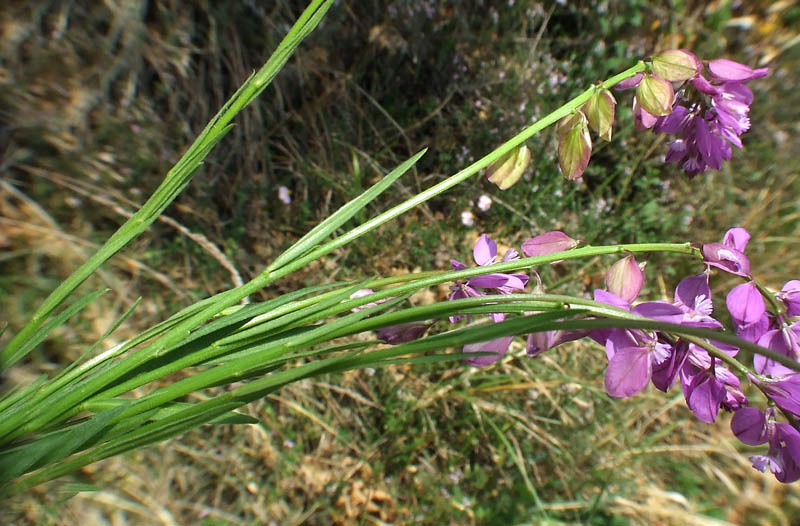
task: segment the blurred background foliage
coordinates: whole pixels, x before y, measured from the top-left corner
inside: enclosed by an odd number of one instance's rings
[[[585,0],[563,2],[507,0],[341,0],[255,105],[240,115],[236,127],[161,221],[105,267],[89,286],[109,286],[114,290],[10,374],[12,383],[67,364],[140,294],[146,299],[110,345],[187,304],[252,276],[304,232],[420,148],[431,147],[414,172],[368,208],[373,213],[456,172],[593,83],[660,49],[689,48],[704,59],[722,56],[771,69],[771,75],[750,84],[756,95],[744,148],[721,170],[689,180],[663,160],[664,138],[632,129],[629,94],[621,92],[613,141],[596,145],[584,179],[571,184],[558,173],[552,129],[529,141],[534,161],[520,183],[503,193],[478,177],[253,298],[268,298],[303,285],[354,277],[448,268],[450,256],[467,261],[474,240],[485,231],[506,247],[555,228],[594,244],[654,241],[716,241],[732,225],[746,226],[754,235],[748,251],[757,277],[772,288],[800,277],[798,180],[800,5],[797,1]],[[603,351],[579,343],[532,362],[518,351],[496,366],[478,370],[456,364],[357,372],[294,385],[248,409],[262,425],[202,429],[165,445],[84,469],[78,478],[101,488],[65,501],[70,487],[54,483],[14,502],[4,511],[18,523],[45,524],[355,524],[800,524],[799,493],[753,471],[727,431],[727,417],[716,426],[699,425],[682,405],[682,394],[647,393],[629,401],[612,401],[602,392]],[[16,330],[46,294],[144,200],[206,122],[251,71],[261,65],[305,4],[301,0],[9,1],[0,6],[0,314]],[[607,260],[541,270],[552,292],[587,293],[601,284]],[[679,278],[698,269],[661,256],[649,261],[647,294],[668,299]],[[445,287],[411,298],[420,304],[446,298]],[[482,193],[494,199],[488,212],[475,206]],[[290,188],[291,205],[278,200],[278,187]],[[461,224],[463,210],[475,214],[475,226]],[[715,279],[720,295],[735,282]]]

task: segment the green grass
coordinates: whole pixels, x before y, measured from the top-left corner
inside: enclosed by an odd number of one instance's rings
[[[628,401],[611,400],[602,392],[603,350],[588,345],[561,349],[534,362],[518,355],[484,370],[444,364],[353,373],[294,385],[247,409],[262,425],[243,427],[209,426],[163,445],[87,468],[76,477],[101,489],[64,502],[57,482],[11,503],[8,512],[18,524],[69,524],[88,517],[123,517],[131,524],[292,524],[711,524],[709,517],[737,524],[788,524],[800,511],[798,492],[755,474],[726,431],[726,418],[714,427],[694,422],[678,394],[647,393]],[[432,147],[416,170],[367,210],[372,213],[448,176],[589,85],[656,49],[688,46],[704,57],[724,55],[753,64],[796,27],[796,6],[776,15],[718,3],[636,1],[614,2],[597,18],[598,1],[556,8],[531,2],[497,3],[497,17],[476,2],[442,3],[432,20],[415,2],[375,2],[342,2],[300,50],[257,107],[250,109],[185,194],[166,212],[180,224],[209,238],[246,279],[311,227],[420,147]],[[4,220],[0,244],[20,256],[0,260],[0,308],[15,330],[54,285],[90,252],[75,239],[99,243],[124,220],[111,204],[133,211],[216,109],[275,45],[302,2],[280,1],[269,10],[234,2],[230,11],[168,0],[139,13],[112,12],[102,3],[90,9],[3,7],[3,72],[1,145],[7,145],[2,175],[31,201],[0,191],[0,214]],[[796,44],[772,60],[773,76],[751,84],[757,95],[746,145],[722,171],[690,181],[660,161],[664,148],[656,135],[635,133],[630,124],[630,94],[618,94],[618,126],[611,144],[597,144],[583,183],[568,183],[558,174],[551,131],[530,142],[534,162],[521,182],[504,193],[478,177],[261,294],[261,300],[306,284],[401,271],[447,268],[449,256],[468,262],[474,237],[485,231],[506,246],[517,245],[530,235],[557,228],[589,242],[716,241],[730,225],[743,224],[755,234],[748,251],[759,279],[776,288],[798,275],[798,183],[796,74],[800,51]],[[90,285],[112,285],[107,301],[55,337],[11,378],[13,382],[69,362],[137,297],[145,296],[144,304],[114,338],[119,341],[190,301],[230,286],[232,276],[200,245],[169,225],[157,223]],[[571,266],[542,269],[545,283],[562,283],[550,292],[584,292],[600,286],[606,260],[579,269]],[[670,295],[677,280],[691,270],[678,262],[656,257],[648,263],[648,295]],[[728,25],[732,17],[754,15],[756,22],[749,32]],[[488,213],[471,206],[483,192],[497,199]],[[277,200],[277,186],[288,185],[295,201],[288,207]],[[460,224],[460,211],[471,209],[478,218],[472,230]],[[171,288],[131,262],[140,262],[161,273]]]

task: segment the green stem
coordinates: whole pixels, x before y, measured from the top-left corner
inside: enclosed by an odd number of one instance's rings
[[[341,236],[277,269],[271,265],[248,283],[220,294],[208,306],[178,324],[161,338],[135,353],[130,355],[102,374],[88,380],[81,386],[57,401],[38,416],[37,420],[50,422],[71,410],[106,386],[150,360],[161,356],[188,336],[192,330],[242,299],[355,239],[427,200],[449,189],[472,176],[527,140],[535,134],[568,115],[584,104],[599,87],[609,88],[621,81],[634,75],[644,69],[644,62],[640,61],[636,65],[609,79],[600,85],[591,87],[547,116],[533,124],[492,152],[456,174],[370,220]],[[560,259],[568,259],[606,253],[622,252],[638,246],[639,251],[660,250],[691,254],[697,251],[686,244],[642,244],[638,245],[620,245],[616,248],[600,247],[585,247],[569,252],[570,256]],[[559,260],[543,256],[538,258],[526,258],[517,262],[501,263],[493,266],[493,270],[500,272]],[[30,415],[20,414],[0,424],[0,436],[18,436],[22,428],[20,424],[30,420]],[[485,269],[468,269],[466,276],[485,273]],[[446,277],[443,281],[459,278]]]

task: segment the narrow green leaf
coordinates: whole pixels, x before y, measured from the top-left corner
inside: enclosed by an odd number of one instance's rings
[[[384,191],[396,180],[405,173],[426,153],[427,149],[423,149],[400,165],[374,185],[342,207],[310,231],[280,256],[268,267],[266,271],[272,271],[278,269],[285,263],[303,255],[325,239]]]
[[[126,408],[128,404],[124,404],[117,407],[100,413],[80,423],[63,430],[40,437],[27,444],[3,451],[0,455],[0,487],[24,473],[38,467],[59,462],[73,453],[103,430],[112,420]]]
[[[98,297],[108,291],[109,289],[97,291],[77,300],[66,308],[47,323],[39,327],[31,337],[24,342],[24,344],[8,357],[8,363],[14,363],[41,343],[54,328],[64,324],[65,321],[84,308]]]

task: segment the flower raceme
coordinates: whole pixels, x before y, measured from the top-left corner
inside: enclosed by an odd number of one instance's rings
[[[688,50],[669,50],[652,58],[653,74],[640,74],[615,85],[618,90],[637,88],[633,103],[634,122],[638,130],[652,129],[657,132],[676,136],[670,143],[664,160],[678,164],[690,178],[709,169],[719,170],[723,162],[731,158],[733,146],[742,149],[741,135],[750,128],[749,111],[754,95],[744,83],[767,75],[767,68],[752,69],[745,65],[726,59],[717,59],[706,62],[707,76],[703,76],[703,63]],[[673,84],[679,84],[677,91],[673,90]]]
[[[526,354],[534,358],[563,343],[588,337],[603,346],[608,363],[603,384],[611,397],[630,397],[642,391],[651,383],[665,393],[679,383],[687,406],[700,421],[715,422],[722,410],[735,412],[732,428],[735,435],[749,445],[769,444],[768,454],[752,456],[754,467],[763,471],[767,468],[781,481],[789,482],[800,479],[800,432],[793,425],[800,420],[800,374],[783,364],[757,353],[752,370],[737,360],[738,348],[718,341],[690,339],[661,331],[635,328],[610,328],[606,329],[557,329],[533,333],[527,337]],[[709,277],[713,271],[722,271],[748,280],[736,286],[728,293],[725,303],[736,335],[795,361],[800,357],[800,322],[792,319],[800,313],[800,280],[791,280],[774,294],[753,282],[745,251],[751,234],[738,226],[727,231],[721,242],[701,245],[706,269],[677,283],[672,301],[637,301],[645,281],[645,272],[632,254],[627,254],[609,267],[605,280],[606,288],[593,291],[595,302],[639,318],[709,330],[723,330],[723,324],[715,318]],[[492,272],[493,264],[519,259],[517,250],[509,249],[501,259],[495,242],[486,234],[479,237],[473,248],[473,260],[487,272],[451,286],[450,300],[483,296],[491,306],[491,296],[523,292],[530,280],[528,274]],[[535,236],[522,243],[521,252],[528,258],[572,250],[579,243],[559,230]],[[503,336],[492,340],[465,345],[462,352],[480,354],[465,360],[472,366],[488,366],[506,356],[514,336]],[[385,328],[377,335],[387,343],[398,344],[421,338],[433,323],[413,323]],[[760,390],[771,403],[766,412],[753,408],[742,389],[741,378],[732,371],[738,372]],[[531,297],[545,293],[539,274],[532,270],[535,284]],[[488,314],[492,322],[501,322],[507,317],[504,313]],[[456,260],[450,260],[455,271],[467,266]],[[453,315],[449,319],[453,324],[470,316]],[[786,414],[789,423],[777,421],[781,413]]]

